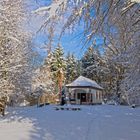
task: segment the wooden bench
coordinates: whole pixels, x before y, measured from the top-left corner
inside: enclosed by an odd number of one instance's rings
[[[69,110],[74,111],[80,111],[82,109],[78,107],[55,107],[55,110],[66,110],[71,111]]]
[[[42,107],[46,105],[49,105],[49,103],[45,103],[45,105],[43,102],[42,104],[38,104],[37,107]]]

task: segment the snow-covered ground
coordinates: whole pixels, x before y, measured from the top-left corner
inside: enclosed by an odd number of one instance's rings
[[[140,140],[140,108],[133,109],[129,107],[121,106],[117,106],[101,105],[99,106],[80,106],[82,110],[80,111],[56,111],[53,106],[46,106],[41,108],[31,107],[9,108],[8,111],[9,112],[4,118],[0,118],[0,140]]]

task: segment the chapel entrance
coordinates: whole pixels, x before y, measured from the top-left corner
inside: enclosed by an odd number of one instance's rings
[[[78,93],[78,99],[80,100],[80,104],[82,104],[86,103],[87,99],[86,98],[86,93]]]

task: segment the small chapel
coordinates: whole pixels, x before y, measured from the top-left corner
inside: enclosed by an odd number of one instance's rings
[[[79,77],[71,83],[66,85],[67,91],[66,96],[70,99],[70,103],[73,104],[82,105],[97,104],[101,104],[103,101],[103,88],[94,81],[85,77],[81,76]]]

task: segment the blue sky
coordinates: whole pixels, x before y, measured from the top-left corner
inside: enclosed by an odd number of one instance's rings
[[[82,43],[84,42],[83,37],[81,33],[82,33],[83,28],[82,24],[77,26],[76,25],[75,31],[73,33],[69,33],[68,31],[64,34],[60,42],[64,49],[65,53],[65,55],[69,52],[74,53],[77,58],[80,59],[88,46],[83,47],[84,44]],[[34,34],[33,43],[35,47],[36,45],[36,49],[43,58],[46,54],[46,52],[42,49],[39,48],[45,44],[43,43],[47,41],[47,36],[43,33],[39,32],[41,33]],[[44,19],[36,17],[33,17],[30,27],[31,28],[32,28],[31,30],[37,31],[41,25],[41,24]],[[33,9],[39,8],[39,7],[48,5],[50,2],[50,0],[35,0],[38,2],[32,1],[32,3],[30,7],[30,9],[35,10]],[[101,37],[97,36],[95,37],[97,45],[97,46],[101,46],[103,43],[103,39]],[[55,44],[59,43],[57,37],[59,33],[58,32],[55,38]],[[60,31],[59,29],[58,31]],[[90,43],[89,44],[90,46]],[[102,53],[102,50],[101,51]]]
[[[77,58],[80,59],[84,53],[86,51],[88,46],[90,46],[90,44],[86,46],[84,46],[84,42],[82,41],[84,41],[82,37],[82,35],[78,35],[81,33],[79,31],[75,31],[75,32],[71,34],[69,33],[67,33],[62,37],[61,42],[60,42],[64,50],[65,54],[65,55],[69,52],[74,53]],[[39,48],[40,47],[44,45],[44,41],[45,43],[47,39],[46,35],[40,33],[36,35],[33,41],[35,45],[36,45],[38,49],[37,49],[43,57],[44,56],[46,55],[46,54],[44,50]],[[97,45],[97,46],[101,48],[102,44],[103,44],[103,39],[101,37],[97,36],[95,37]],[[55,42],[55,46],[57,46],[58,40],[56,39],[53,41]],[[99,50],[103,51],[101,49]]]

